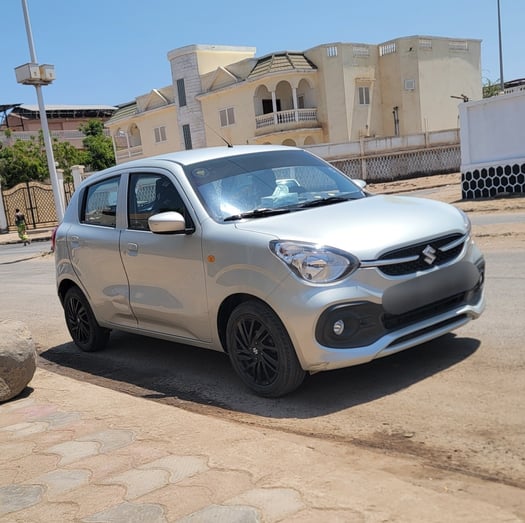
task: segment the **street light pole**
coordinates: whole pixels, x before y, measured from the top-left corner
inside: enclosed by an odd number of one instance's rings
[[[62,197],[62,191],[59,184],[48,123],[42,91],[42,86],[51,83],[51,80],[38,81],[41,79],[33,79],[30,81],[23,81],[20,83],[34,85],[36,91],[44,142],[49,172],[54,196],[57,218],[60,223],[64,216],[64,203]],[[31,63],[35,65],[38,64],[34,45],[26,0],[22,0],[22,6],[24,14],[25,24],[31,59]]]
[[[500,0],[497,0],[498,20],[498,30],[499,48],[499,52],[500,74],[500,88],[501,92],[504,92],[504,83],[503,66],[502,43],[501,23],[500,6]]]

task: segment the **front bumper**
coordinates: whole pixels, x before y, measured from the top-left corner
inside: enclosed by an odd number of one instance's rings
[[[336,305],[328,308],[321,315],[317,324],[315,334],[317,342],[321,345],[333,348],[354,348],[374,343],[384,336],[405,327],[430,320],[440,314],[465,306],[474,306],[481,300],[484,276],[484,265],[480,262],[479,266],[464,261],[449,267],[445,268],[416,279],[411,279],[389,288],[384,292],[381,304],[366,302],[356,302]]]
[[[312,372],[341,368],[360,364],[407,349],[453,331],[481,315],[486,304],[483,291],[485,267],[483,258],[479,257],[475,262],[465,260],[421,276],[397,281],[379,293],[371,291],[364,286],[351,287],[349,298],[328,302],[329,292],[322,298],[317,296],[305,301],[310,307],[324,303],[315,318],[311,314],[312,328],[309,339],[306,325],[306,317],[302,317],[302,329],[298,330],[287,324],[301,364],[305,370]],[[341,295],[332,289],[333,297]],[[295,317],[293,324],[299,319]]]

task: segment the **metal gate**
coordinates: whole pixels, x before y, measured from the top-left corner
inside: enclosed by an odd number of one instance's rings
[[[2,193],[7,220],[8,228],[15,228],[15,210],[19,209],[24,213],[28,227],[33,229],[51,227],[57,225],[57,216],[52,185],[32,181],[18,184],[10,189],[2,190]],[[64,193],[66,197],[66,206],[69,201],[74,191],[74,187],[72,183],[64,182]]]

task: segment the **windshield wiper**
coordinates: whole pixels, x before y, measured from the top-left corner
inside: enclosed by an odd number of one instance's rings
[[[351,199],[356,199],[351,196],[332,196],[325,198],[317,199],[305,202],[298,205],[297,207],[302,208],[321,206],[347,201]]]
[[[237,214],[226,217],[223,221],[225,222],[230,221],[234,221],[239,220],[245,218],[259,217],[276,215],[280,214],[289,213],[292,209],[284,208],[262,208],[260,209],[254,209],[254,210]]]

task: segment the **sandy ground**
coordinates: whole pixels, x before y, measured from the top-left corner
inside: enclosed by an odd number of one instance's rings
[[[489,213],[502,214],[525,214],[525,195],[510,195],[491,199],[469,200],[461,200],[461,173],[445,174],[386,183],[370,184],[366,187],[371,193],[394,194],[406,194],[439,200],[452,204],[472,216]],[[503,247],[513,249],[525,249],[525,215],[522,222],[508,222],[486,225],[473,225],[473,235],[477,244],[483,249],[499,248]]]

